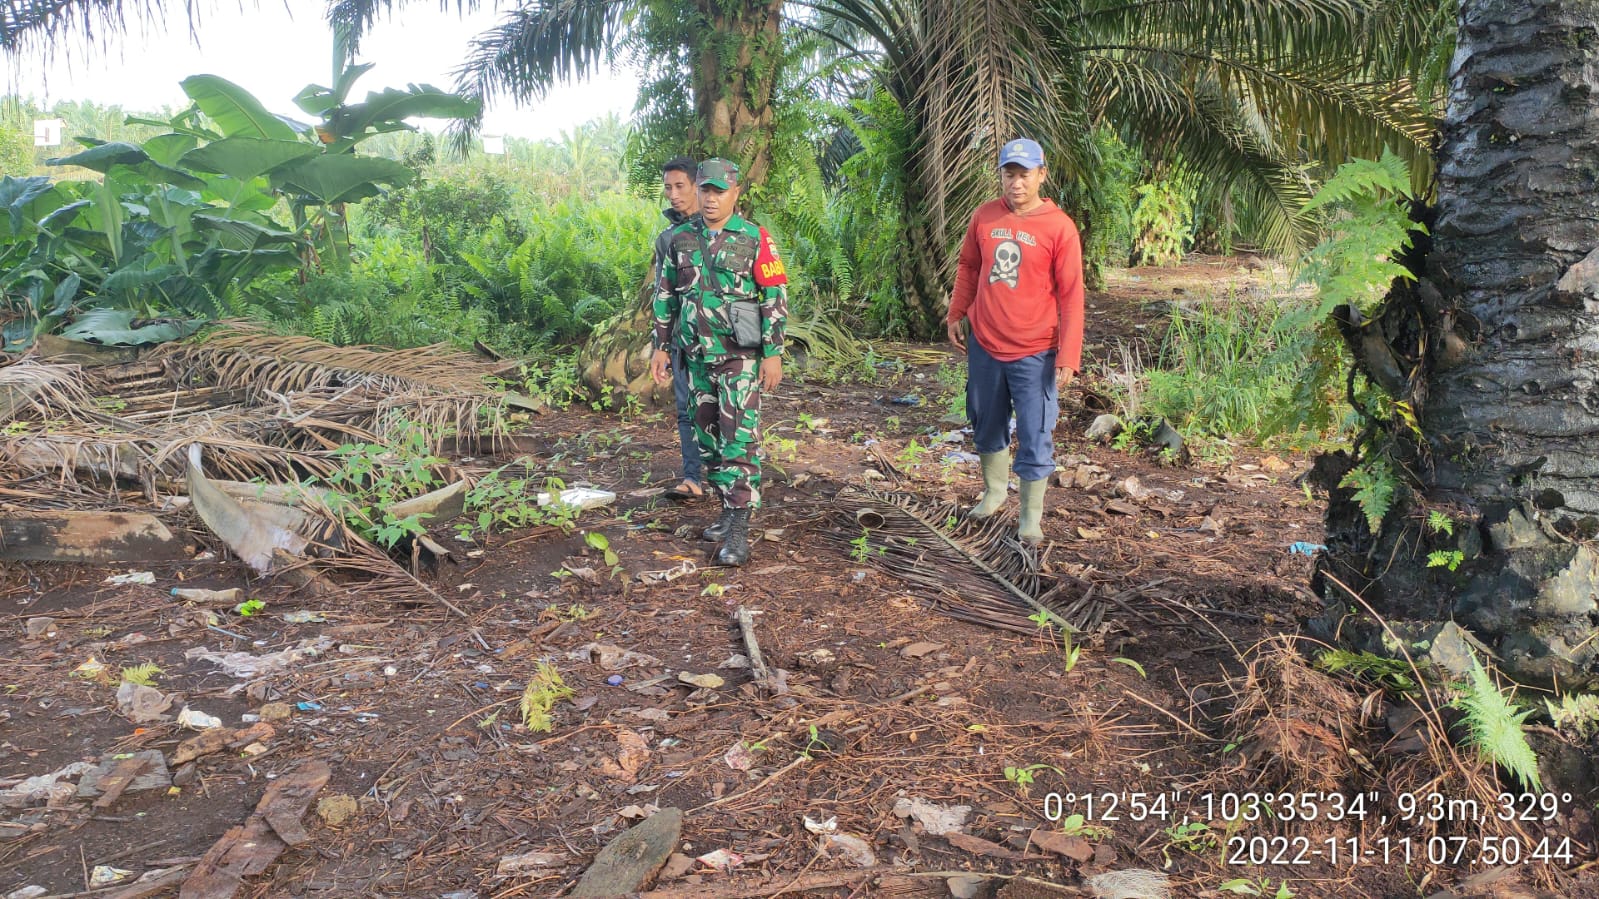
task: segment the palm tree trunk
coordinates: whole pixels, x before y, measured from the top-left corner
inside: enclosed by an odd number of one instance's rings
[[[741,164],[745,188],[762,184],[771,166],[770,143],[774,112],[772,102],[782,55],[781,0],[742,0],[737,4],[707,0],[698,0],[699,11],[712,25],[700,46],[693,82],[697,120],[705,131],[699,142],[708,155],[721,155]]]
[[[953,284],[956,256],[951,251],[951,230],[941,207],[936,201],[942,199],[936,186],[930,191],[925,164],[913,153],[907,155],[907,168],[901,217],[905,246],[900,259],[900,275],[911,337],[918,339],[935,339],[944,333],[943,322]]]
[[[1599,7],[1576,0],[1467,0],[1461,3],[1459,41],[1440,153],[1437,219],[1430,254],[1410,263],[1422,280],[1391,293],[1379,318],[1347,333],[1365,372],[1403,372],[1401,391],[1416,410],[1420,436],[1396,420],[1373,446],[1414,477],[1372,537],[1345,489],[1335,490],[1328,516],[1330,556],[1322,569],[1365,596],[1382,614],[1418,623],[1459,621],[1499,655],[1501,666],[1520,679],[1576,690],[1599,682],[1599,427],[1599,121],[1591,112],[1599,79],[1585,61],[1599,27]],[[1453,538],[1425,524],[1434,510],[1452,516]],[[1331,599],[1349,599],[1341,587],[1322,578],[1323,594]]]

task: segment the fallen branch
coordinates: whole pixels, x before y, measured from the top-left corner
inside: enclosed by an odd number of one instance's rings
[[[141,882],[107,887],[71,893],[43,895],[37,899],[101,899],[143,899],[171,889],[186,878],[190,865],[182,865],[168,870]]]
[[[774,694],[787,693],[787,686],[778,679],[773,678],[770,670],[767,666],[758,643],[754,628],[754,616],[757,612],[740,605],[736,612],[736,619],[740,628],[752,671],[759,682]]]
[[[657,889],[636,894],[637,899],[763,899],[793,892],[855,886],[875,879],[876,892],[883,894],[910,892],[921,881],[954,877],[975,876],[1005,881],[1018,881],[1063,896],[1081,897],[1089,894],[1078,888],[1065,886],[1028,876],[966,871],[947,871],[907,873],[891,868],[881,866],[850,871],[820,872],[778,880],[754,881],[747,880],[711,885],[700,885]]]
[[[804,875],[796,879],[785,877],[782,881],[740,882],[711,885],[700,885],[651,890],[637,894],[639,899],[757,899],[779,895],[783,893],[834,888],[853,885],[884,873],[884,867],[842,872],[820,872]]]

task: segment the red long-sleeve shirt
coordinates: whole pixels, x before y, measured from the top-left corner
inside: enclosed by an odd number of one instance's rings
[[[1028,213],[1015,213],[1002,198],[980,206],[973,215],[962,246],[947,321],[952,324],[970,318],[973,338],[998,361],[1012,361],[1057,348],[1056,367],[1080,371],[1084,318],[1084,294],[1080,236],[1074,221],[1049,198]]]

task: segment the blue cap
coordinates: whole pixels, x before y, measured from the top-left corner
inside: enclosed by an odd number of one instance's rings
[[[1029,169],[1037,168],[1045,165],[1042,148],[1038,142],[1025,138],[1017,138],[1006,143],[1001,149],[999,160],[1000,167],[1014,163]]]

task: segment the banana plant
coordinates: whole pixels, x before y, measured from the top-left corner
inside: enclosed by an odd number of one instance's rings
[[[345,205],[378,195],[386,187],[403,186],[415,176],[409,168],[386,158],[355,155],[355,146],[374,135],[415,128],[407,120],[416,117],[471,119],[480,114],[482,104],[423,84],[369,93],[363,102],[348,103],[353,84],[373,66],[343,63],[336,69],[333,87],[309,84],[294,98],[298,108],[320,120],[309,126],[268,113],[256,98],[237,85],[214,75],[195,75],[181,84],[197,108],[219,127],[222,138],[185,156],[185,162],[237,178],[267,175],[273,190],[287,199],[297,228],[311,236],[311,255],[321,267],[347,271],[350,251]]]
[[[97,180],[52,182],[46,178],[0,178],[0,348],[17,351],[72,318],[73,337],[122,344],[161,341],[191,332],[206,320],[226,313],[236,292],[260,277],[309,265],[347,270],[350,254],[344,207],[410,181],[415,173],[391,159],[356,155],[355,146],[374,135],[413,127],[405,120],[417,116],[471,118],[480,113],[481,105],[425,85],[369,93],[363,102],[347,102],[354,83],[371,66],[346,64],[337,69],[333,88],[310,85],[295,99],[300,108],[320,120],[312,126],[273,114],[245,89],[215,75],[196,75],[181,82],[192,105],[166,121],[132,120],[168,129],[140,144],[79,139],[85,150],[49,163],[86,168],[101,175]],[[270,215],[279,200],[286,200],[294,221],[286,228]]]

